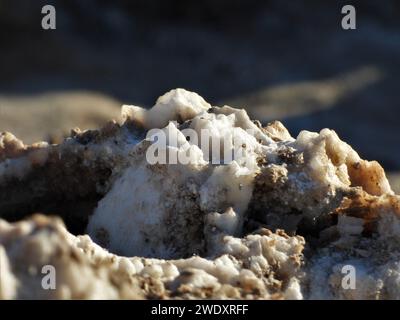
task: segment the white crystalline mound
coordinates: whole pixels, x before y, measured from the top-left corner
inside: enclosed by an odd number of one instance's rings
[[[88,234],[114,252],[125,255],[139,255],[168,258],[187,256],[201,251],[203,237],[195,227],[201,227],[197,222],[207,212],[223,212],[231,206],[236,213],[238,221],[242,222],[252,196],[255,176],[260,172],[259,159],[265,158],[272,163],[277,162],[279,149],[290,147],[310,158],[306,167],[299,172],[288,173],[287,178],[297,184],[295,197],[299,197],[309,189],[319,192],[334,194],[336,189],[349,187],[351,183],[348,171],[349,164],[360,161],[359,155],[346,144],[340,141],[335,132],[325,129],[320,134],[303,131],[295,141],[284,132],[285,141],[274,141],[270,134],[251,121],[245,111],[227,107],[215,108],[214,113],[207,113],[208,108],[199,107],[207,104],[196,94],[178,89],[169,92],[160,98],[152,109],[144,111],[146,117],[138,116],[134,111],[130,113],[129,119],[138,124],[154,123],[162,118],[160,124],[164,124],[181,119],[190,120],[182,131],[172,122],[163,129],[167,137],[167,146],[160,151],[178,159],[177,164],[160,166],[150,166],[144,151],[134,156],[134,164],[123,172],[110,191],[100,202],[89,222]],[[214,152],[210,147],[210,154],[203,154],[200,141],[202,130],[207,130],[210,136],[220,141],[220,146],[229,141],[229,151],[242,146],[243,156],[228,163],[223,152]],[[378,183],[379,190],[374,186],[373,193],[392,192],[384,175]],[[183,132],[189,128],[197,133],[198,140],[191,139],[187,141]],[[192,161],[188,164],[183,164],[179,161],[180,155],[190,151]],[[311,212],[316,215],[320,213],[313,207],[308,208],[304,206],[302,210]],[[178,136],[176,145],[170,144],[171,136]],[[221,156],[220,161],[214,162],[215,155]],[[108,243],[104,243],[102,238],[105,233]],[[236,234],[241,234],[243,228],[239,228]],[[192,111],[189,119],[187,110]]]
[[[170,92],[160,98],[155,106],[147,112],[144,123],[155,123],[159,113],[170,116],[170,118],[163,118],[163,124],[169,120],[187,119],[187,109],[191,110],[191,122],[187,128],[193,129],[201,138],[201,131],[206,130],[214,139],[218,139],[222,149],[223,141],[232,143],[228,150],[234,150],[233,142],[244,147],[243,158],[226,164],[211,166],[216,153],[204,154],[200,148],[201,140],[194,144],[191,140],[187,141],[185,135],[171,121],[163,130],[167,137],[167,145],[161,152],[168,153],[169,157],[180,158],[180,154],[190,152],[191,163],[161,166],[150,166],[145,154],[134,155],[134,164],[123,172],[110,191],[99,203],[88,224],[88,234],[102,241],[101,234],[105,232],[108,236],[104,245],[112,251],[125,255],[138,255],[167,258],[186,256],[197,253],[201,250],[203,239],[198,221],[203,219],[204,212],[223,211],[232,206],[238,216],[238,220],[243,221],[243,215],[246,210],[252,194],[252,183],[255,175],[258,170],[257,157],[276,147],[264,145],[260,142],[272,144],[272,139],[267,136],[251,121],[243,110],[224,108],[219,115],[206,113],[208,108],[199,108],[196,103],[203,102],[196,94],[179,89]],[[130,119],[137,123],[142,120],[135,118],[135,112],[131,112]],[[172,145],[170,141],[173,135],[177,136],[177,145]],[[245,129],[253,129],[255,136],[249,134]],[[226,162],[222,151],[220,162]],[[186,105],[190,102],[194,104],[192,108]],[[185,227],[193,223],[193,227]]]
[[[192,118],[203,111],[207,111],[211,106],[200,96],[196,93],[187,91],[183,89],[174,89],[159,98],[154,106],[149,110],[135,106],[124,105],[122,108],[122,115],[125,119],[129,118],[134,119],[147,129],[156,128],[161,128],[167,125],[169,121],[179,119],[184,121]]]
[[[75,236],[67,232],[61,221],[39,216],[12,225],[0,219],[0,255],[3,281],[0,285],[0,298],[81,298],[85,299],[162,298],[362,299],[398,299],[400,295],[400,198],[393,193],[383,170],[377,162],[364,160],[332,130],[325,129],[318,133],[303,131],[295,138],[277,121],[263,127],[259,122],[251,120],[245,111],[226,106],[213,108],[197,94],[176,88],[159,98],[155,106],[149,110],[132,106],[123,106],[124,124],[112,123],[97,131],[75,132],[64,143],[57,146],[42,144],[26,146],[9,133],[0,135],[0,199],[0,212],[17,208],[19,200],[28,206],[48,192],[47,202],[55,196],[61,199],[93,199],[92,194],[100,196],[88,218],[87,235]],[[45,291],[40,288],[41,267],[46,264],[56,265],[59,285],[55,291]],[[357,271],[356,288],[351,290],[342,287],[342,267],[352,265]],[[155,148],[154,139],[159,132],[165,133],[166,145]],[[155,163],[149,159],[148,154],[169,160],[167,164]],[[212,141],[218,146],[209,151],[203,147]],[[5,192],[14,193],[16,198],[4,196]],[[305,244],[307,248],[306,258],[302,254]],[[202,136],[204,129],[210,135]]]
[[[270,298],[273,292],[279,292],[278,298],[302,298],[298,280],[294,277],[300,265],[300,254],[304,243],[301,237],[290,238],[283,234],[254,235],[241,239],[224,236],[216,258],[202,258],[198,256],[177,260],[146,259],[138,257],[128,258],[111,254],[92,242],[88,236],[75,237],[68,233],[59,220],[53,220],[40,216],[35,216],[32,220],[10,225],[3,221],[0,225],[0,243],[5,247],[13,269],[12,273],[8,267],[2,270],[4,278],[0,292],[3,299],[20,298],[55,299],[123,299],[180,297],[185,298]],[[41,290],[42,275],[40,271],[43,265],[53,265],[57,271],[57,285],[55,290]],[[282,274],[275,278],[263,279],[262,274],[277,268],[282,268]],[[1,255],[2,263],[7,262]],[[5,251],[1,246],[0,253]]]

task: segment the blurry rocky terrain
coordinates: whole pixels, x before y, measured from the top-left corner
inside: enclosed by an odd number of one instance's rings
[[[0,131],[10,131],[28,143],[42,139],[57,142],[75,126],[85,129],[96,127],[109,119],[118,117],[120,105],[124,103],[150,106],[159,94],[171,88],[181,87],[198,92],[213,104],[225,104],[246,108],[251,116],[266,122],[275,119],[280,119],[295,137],[301,129],[316,131],[326,127],[332,128],[364,158],[377,160],[389,171],[394,189],[400,192],[400,136],[399,118],[400,30],[400,3],[396,1],[351,1],[357,11],[357,30],[345,30],[341,28],[341,9],[345,2],[256,0],[206,1],[123,1],[79,0],[57,1],[0,0]],[[53,4],[57,11],[57,29],[46,31],[41,28],[41,9],[44,4]]]

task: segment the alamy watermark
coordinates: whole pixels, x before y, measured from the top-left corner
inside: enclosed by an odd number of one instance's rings
[[[56,10],[54,6],[50,5],[46,5],[42,7],[41,12],[41,13],[45,15],[42,18],[41,25],[44,30],[52,30],[56,29]]]
[[[244,132],[236,133],[233,130],[224,132],[216,135],[215,130],[205,129],[200,129],[200,136],[197,131],[190,128],[186,128],[179,131],[175,130],[167,131],[169,127],[165,129],[152,129],[147,132],[146,139],[152,143],[148,148],[146,152],[146,159],[148,163],[152,165],[157,164],[194,164],[198,161],[197,156],[200,148],[202,152],[204,160],[213,164],[230,164],[233,160],[245,166],[249,160],[248,154],[251,147],[245,142],[254,139],[255,130],[250,129],[244,130],[249,138],[246,140]]]
[[[344,30],[352,30],[356,29],[356,10],[354,6],[350,5],[346,5],[342,7],[341,12],[344,15],[341,21],[341,25]]]
[[[341,21],[341,27],[345,30],[352,30],[356,29],[356,8],[352,5],[346,5],[341,8],[341,13],[344,14]],[[41,12],[44,16],[42,18],[41,25],[44,30],[52,30],[56,29],[56,8],[52,5],[46,5],[42,7]]]
[[[41,273],[45,276],[43,276],[41,281],[41,285],[44,290],[55,290],[56,288],[56,269],[54,266],[50,265],[44,265],[42,268]]]
[[[350,265],[344,265],[341,270],[341,273],[344,274],[341,283],[342,288],[346,290],[355,290],[356,288],[356,269],[354,266]]]

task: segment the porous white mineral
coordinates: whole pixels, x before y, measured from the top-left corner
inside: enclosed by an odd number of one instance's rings
[[[123,299],[140,298],[349,299],[400,299],[400,197],[393,194],[383,169],[377,162],[364,160],[332,130],[325,129],[318,133],[303,131],[294,139],[278,120],[263,127],[258,121],[252,121],[243,109],[211,106],[195,93],[176,88],[159,98],[155,106],[148,110],[133,106],[122,106],[122,124],[112,121],[102,129],[82,132],[78,129],[72,130],[71,136],[59,145],[37,144],[26,146],[9,132],[0,135],[0,218],[0,291],[0,299],[42,298]],[[54,266],[57,273],[55,290],[43,290],[41,269],[47,265]],[[343,270],[355,270],[353,282]],[[57,218],[31,214],[36,212],[62,217]]]

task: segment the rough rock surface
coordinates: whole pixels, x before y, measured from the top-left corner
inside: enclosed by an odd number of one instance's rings
[[[325,129],[318,133],[303,131],[294,139],[278,120],[263,128],[258,121],[251,121],[244,110],[227,107],[212,107],[197,94],[176,88],[160,98],[150,111],[134,106],[122,106],[122,124],[112,121],[101,129],[88,131],[72,130],[70,138],[58,145],[39,143],[27,146],[10,133],[0,135],[0,218],[0,298],[80,298],[84,299],[179,298],[347,299],[400,299],[400,197],[394,194],[382,168],[377,162],[364,160],[332,130]],[[44,290],[41,285],[43,275],[41,271],[44,265],[53,265],[57,271],[57,285],[55,290]],[[354,266],[357,276],[355,289],[345,289],[342,284],[342,267],[346,265]],[[165,144],[154,149],[159,132],[164,132]],[[149,157],[149,152],[168,163],[154,163]],[[30,216],[36,212],[58,216],[63,219],[39,215]],[[203,148],[208,143],[212,149]],[[201,135],[205,130],[210,136]]]

